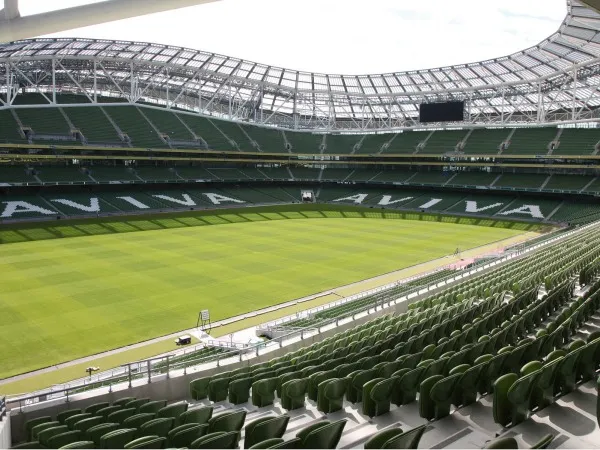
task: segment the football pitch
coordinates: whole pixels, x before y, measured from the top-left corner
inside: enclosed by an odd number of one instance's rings
[[[21,226],[0,228],[0,242],[14,242],[0,246],[0,379],[193,327],[200,309],[209,309],[213,321],[252,311],[452,254],[458,248],[465,250],[537,230],[536,225],[469,219],[443,220],[405,220],[406,214],[390,212],[366,212],[359,209],[282,212],[272,208],[260,211],[218,212],[151,219],[101,219],[81,223]],[[62,236],[81,236],[68,239],[50,239]],[[476,222],[490,226],[467,225]]]

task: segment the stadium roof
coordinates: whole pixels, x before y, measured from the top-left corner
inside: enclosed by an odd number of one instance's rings
[[[365,75],[343,75],[303,72],[229,57],[208,52],[155,44],[85,39],[35,39],[0,45],[0,63],[6,66],[6,73],[0,73],[0,85],[13,96],[17,86],[33,92],[50,92],[53,86],[62,91],[85,93],[94,101],[99,94],[123,96],[134,102],[141,101],[182,108],[206,114],[213,114],[236,120],[245,120],[289,128],[334,129],[392,129],[418,126],[418,106],[427,101],[465,100],[467,105],[466,121],[475,124],[536,123],[595,120],[600,95],[600,15],[575,0],[567,0],[568,14],[557,32],[535,46],[511,55],[474,63],[415,71]],[[4,102],[12,103],[9,94]]]

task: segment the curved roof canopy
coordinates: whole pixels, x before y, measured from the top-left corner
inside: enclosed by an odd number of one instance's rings
[[[19,89],[31,92],[44,92],[51,103],[54,90],[83,93],[93,102],[99,96],[112,95],[125,97],[132,102],[144,101],[232,119],[250,121],[289,128],[331,129],[393,129],[418,126],[418,110],[421,103],[452,100],[466,100],[465,122],[477,125],[582,121],[597,119],[596,109],[600,99],[600,15],[576,0],[567,0],[568,14],[557,32],[535,46],[511,55],[469,64],[406,72],[352,76],[304,72],[276,67],[202,51],[145,43],[80,39],[35,39],[0,45],[0,64],[6,66],[6,71],[0,70],[0,91],[7,94],[2,101],[10,106]]]

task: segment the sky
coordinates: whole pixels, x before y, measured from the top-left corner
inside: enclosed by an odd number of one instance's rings
[[[223,0],[213,3],[73,30],[52,35],[58,37],[80,37],[151,42],[203,50],[286,68],[335,74],[363,74],[413,70],[473,62],[506,55],[536,44],[556,31],[566,14],[566,0],[345,0]],[[27,15],[94,2],[89,0],[20,0],[21,15]]]

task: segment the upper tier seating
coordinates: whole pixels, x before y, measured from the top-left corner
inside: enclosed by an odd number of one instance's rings
[[[384,154],[393,154],[397,153],[402,154],[411,154],[417,152],[417,148],[420,143],[426,140],[430,133],[428,132],[406,131],[402,133],[397,133],[389,143],[388,147],[381,152]]]
[[[86,107],[82,108],[63,108],[73,124],[83,135],[87,141],[87,145],[97,145],[102,146],[103,144],[116,145],[125,145],[119,137],[117,131],[106,116],[103,109],[98,107]]]
[[[501,144],[507,140],[511,129],[474,129],[466,141],[463,151],[467,154],[488,154],[493,155],[499,152]]]
[[[517,128],[510,140],[510,145],[501,153],[506,154],[519,154],[544,155],[549,152],[549,144],[556,139],[558,131],[556,127],[546,127],[544,128]]]
[[[467,134],[468,130],[451,130],[447,131],[435,131],[428,140],[424,148],[418,152],[421,154],[442,154],[450,152],[451,153],[455,152],[458,144],[464,140]]]
[[[119,128],[121,132],[127,135],[130,138],[132,147],[148,148],[155,147],[167,147],[167,145],[160,137],[137,106],[122,106],[107,108],[105,110]]]
[[[600,142],[600,128],[591,129],[579,128],[564,128],[559,140],[559,145],[553,152],[554,155],[589,155],[595,153],[596,149],[596,145]]]

